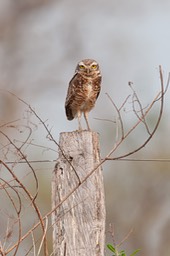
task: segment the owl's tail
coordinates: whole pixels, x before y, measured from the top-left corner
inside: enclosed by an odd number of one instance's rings
[[[66,106],[65,107],[66,115],[68,120],[73,120],[74,118],[73,112],[72,111],[69,105],[68,105]]]

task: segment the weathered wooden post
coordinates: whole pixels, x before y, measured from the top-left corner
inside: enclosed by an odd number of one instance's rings
[[[62,133],[60,135],[60,146],[59,155],[53,175],[52,186],[52,200],[53,208],[57,207],[52,216],[53,234],[53,251],[55,256],[104,256],[105,238],[105,212],[104,189],[102,171],[101,166],[96,169],[92,175],[91,175],[81,184],[83,180],[96,165],[100,163],[99,144],[99,139],[97,133],[89,131],[74,131],[76,132]],[[70,196],[70,194],[78,185],[79,183],[80,185]],[[62,199],[66,200],[61,204]]]

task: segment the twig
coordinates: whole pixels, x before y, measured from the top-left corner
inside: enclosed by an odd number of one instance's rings
[[[149,127],[148,126],[146,122],[144,112],[144,108],[143,108],[141,103],[136,92],[135,91],[132,85],[132,82],[129,82],[129,85],[131,89],[133,92],[133,98],[137,99],[132,101],[133,111],[139,120],[141,120],[144,124],[149,135],[150,135]],[[139,116],[135,108],[135,101],[138,103],[140,110],[139,112],[141,113],[141,116]]]
[[[157,130],[158,126],[159,126],[163,111],[164,101],[164,84],[162,75],[162,71],[161,66],[159,67],[161,82],[161,91],[157,94],[155,98],[149,106],[145,112],[144,114],[145,118],[153,106],[156,102],[159,97],[161,102],[160,107],[160,109],[157,122],[156,123],[154,128],[147,139],[146,139],[144,143],[143,143],[137,148],[127,153],[126,154],[111,158],[110,156],[112,155],[115,150],[119,147],[122,142],[122,140],[120,140],[108,154],[105,158],[105,160],[115,160],[119,159],[124,158],[133,154],[142,149],[151,139]],[[134,126],[125,134],[124,139],[126,139],[132,132],[141,122],[141,120],[138,120]],[[160,96],[161,94],[161,98]]]
[[[36,204],[34,199],[27,189],[26,188],[17,177],[7,165],[1,160],[0,159],[0,163],[4,165],[4,166],[10,173],[16,181],[23,189],[31,201],[36,211],[40,221],[40,223],[42,227],[43,233],[45,232],[45,229],[42,217],[40,212]],[[45,237],[44,249],[45,255],[48,255],[47,244],[46,238]],[[19,242],[18,240],[17,247],[18,245],[18,243],[21,242],[22,238],[20,238]],[[11,250],[12,246],[8,251],[9,251],[13,250],[16,246],[12,249]]]
[[[79,176],[77,174],[76,170],[70,161],[65,154],[63,150],[60,146],[59,144],[54,138],[51,132],[48,128],[44,121],[43,121],[33,108],[26,102],[13,93],[9,91],[7,92],[16,98],[21,102],[25,104],[35,116],[40,122],[44,127],[47,133],[47,137],[56,144],[59,149],[60,149],[61,153],[63,156],[73,169],[77,177],[79,185],[81,182]]]
[[[107,96],[113,105],[117,112],[119,118],[121,129],[121,133],[122,133],[121,138],[123,141],[124,137],[124,129],[123,120],[122,119],[120,110],[118,108],[111,98],[107,92],[106,94]]]

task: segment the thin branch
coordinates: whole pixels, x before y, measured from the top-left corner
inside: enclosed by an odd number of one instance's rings
[[[115,123],[117,122],[109,119],[99,118],[93,118],[96,120],[109,122],[114,123]]]
[[[29,163],[51,163],[56,162],[56,159],[52,160],[28,160]],[[3,161],[7,164],[12,164],[16,163],[16,161]],[[17,164],[27,164],[27,162],[22,160],[23,161],[18,161]]]
[[[142,149],[151,139],[157,130],[158,127],[160,123],[163,112],[164,100],[164,84],[163,79],[161,66],[159,66],[160,77],[161,85],[161,91],[157,94],[155,98],[149,106],[145,112],[144,115],[146,117],[151,109],[152,109],[153,105],[156,103],[158,98],[160,98],[160,108],[158,118],[154,128],[153,129],[150,135],[145,141],[145,142],[140,145],[142,146],[140,146],[132,151],[131,151],[127,153],[126,154],[111,158],[110,156],[112,155],[115,150],[119,147],[122,142],[122,140],[119,141],[108,154],[105,158],[105,160],[115,160],[119,159],[124,158],[133,154]],[[126,133],[124,139],[128,137],[132,132],[141,122],[141,120],[138,120],[134,126]],[[160,96],[161,94],[161,98]]]
[[[109,231],[108,231],[111,235],[112,240],[114,247],[116,247],[115,234],[114,230],[114,226],[111,222],[109,225]]]
[[[120,123],[121,129],[121,133],[122,133],[121,138],[123,141],[124,137],[124,128],[123,121],[121,115],[121,113],[116,105],[113,101],[111,97],[110,97],[108,93],[106,93],[107,96],[116,110],[116,112],[117,112]]]
[[[44,149],[44,151],[50,151],[48,150],[55,152],[56,152],[58,151],[51,148],[46,147],[48,146],[43,146],[39,144],[33,143],[30,141],[28,143],[24,143],[26,144],[37,147]],[[23,141],[19,140],[14,140],[17,142],[23,143]]]
[[[17,122],[21,119],[15,119],[17,120],[10,121],[1,125],[0,124],[0,128],[5,127],[7,126],[8,128],[8,125],[12,126],[10,125]]]
[[[131,228],[129,232],[127,234],[119,243],[118,245],[117,243],[117,247],[120,247],[129,237],[132,233],[133,232],[133,228]]]
[[[141,159],[140,157],[140,159],[134,158],[123,158],[119,159],[115,159],[115,160],[120,161],[132,161],[136,162],[134,161],[150,162],[148,161],[153,162],[170,162],[170,159],[169,158],[165,159],[161,158],[157,159],[159,158],[150,158],[152,159],[148,158],[149,159],[145,158]],[[53,160],[29,160],[29,163],[56,163],[57,160],[55,159]],[[17,162],[10,161],[5,161],[6,164],[12,164]],[[19,164],[26,164],[28,163],[24,161],[20,161],[16,163]],[[107,160],[113,160],[109,158],[108,158]],[[101,160],[103,160],[102,158]]]
[[[36,256],[36,249],[34,236],[33,232],[31,232],[32,242],[33,246],[33,250],[34,256]],[[27,253],[25,256],[28,255]]]
[[[4,166],[10,173],[16,181],[22,188],[25,192],[31,201],[37,214],[40,221],[40,223],[42,227],[43,233],[45,232],[45,229],[42,217],[40,212],[35,202],[34,197],[32,197],[32,196],[26,188],[17,177],[7,165],[1,160],[0,159],[0,163],[4,165]],[[45,255],[48,255],[47,247],[47,243],[46,238],[45,236],[44,251]],[[11,251],[12,246],[11,248],[7,251]],[[22,239],[21,237],[20,241],[20,243]],[[16,247],[15,245],[14,249]]]
[[[33,196],[33,200],[35,200],[37,196],[38,192],[38,181],[37,177],[33,168],[29,162],[26,157],[22,152],[21,149],[16,146],[12,141],[4,132],[0,131],[1,135],[2,133],[5,138],[6,136],[6,138],[10,143],[17,151],[18,152],[19,152],[22,158],[23,159],[24,159],[31,170],[34,176],[36,183],[36,193],[34,197]]]
[[[37,256],[39,256],[40,255],[42,246],[45,239],[48,227],[48,219],[49,218],[45,217],[45,232],[43,233],[43,237],[42,237],[40,245],[38,251]]]
[[[141,120],[145,126],[148,133],[150,136],[150,133],[149,128],[145,119],[144,110],[144,108],[143,108],[141,103],[136,92],[135,91],[132,85],[132,82],[130,82],[128,83],[130,87],[133,92],[133,98],[137,99],[132,101],[133,111],[139,120]],[[135,108],[135,102],[137,102],[139,106],[140,110],[139,112],[141,113],[141,116],[138,115],[138,112]]]
[[[47,138],[48,138],[55,143],[60,150],[62,155],[63,155],[63,156],[73,169],[77,177],[79,185],[81,182],[79,176],[77,174],[76,170],[70,161],[65,154],[65,153],[62,148],[61,148],[59,144],[54,138],[51,132],[48,128],[48,127],[45,123],[39,116],[33,108],[26,102],[13,93],[9,91],[6,91],[10,94],[16,98],[21,102],[25,104],[35,116],[40,122],[44,127],[47,133]]]
[[[125,99],[121,106],[119,108],[119,112],[120,112],[127,102],[127,101],[130,97],[132,95],[128,95]]]
[[[19,248],[20,241],[21,237],[21,221],[20,217],[21,207],[21,200],[19,195],[17,191],[11,186],[9,185],[11,184],[8,184],[12,190],[16,193],[19,201],[19,209],[18,211],[15,203],[7,189],[4,186],[4,190],[8,196],[17,214],[18,228],[18,240],[17,245],[15,249],[14,256],[16,255]],[[5,183],[7,182],[3,180]]]
[[[155,158],[151,159],[143,159],[129,158],[115,158],[114,160],[121,161],[123,161],[127,162],[125,161],[129,162],[127,161],[136,162],[161,162],[166,163],[170,162],[170,159],[153,159]],[[113,160],[113,158],[107,158],[107,160]]]

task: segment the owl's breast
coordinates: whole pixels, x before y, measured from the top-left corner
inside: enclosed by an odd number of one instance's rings
[[[95,105],[96,100],[100,91],[100,80],[102,79],[96,78],[86,78],[81,76],[80,78],[75,81],[73,94],[72,101],[71,105],[75,112],[79,111],[79,110],[83,112],[90,111]]]
[[[90,111],[94,106],[96,99],[96,97],[92,82],[90,82],[86,83],[83,87],[82,100],[80,106],[81,111]]]
[[[87,99],[91,97],[93,93],[93,91],[92,82],[88,82],[90,83],[86,83],[88,84],[86,85],[84,91],[85,89],[85,94],[87,98]]]

